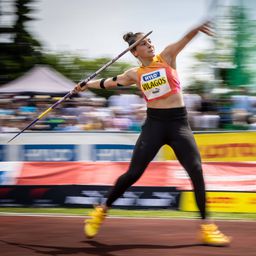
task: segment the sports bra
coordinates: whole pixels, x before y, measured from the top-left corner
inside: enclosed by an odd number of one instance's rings
[[[137,72],[139,84],[141,90],[146,101],[152,101],[169,96],[169,95],[178,93],[181,89],[180,83],[178,78],[177,71],[169,66],[161,57],[160,55],[156,55],[153,59],[152,63],[148,66],[142,66],[138,68]]]

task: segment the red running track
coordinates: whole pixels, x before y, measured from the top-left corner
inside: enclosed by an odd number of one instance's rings
[[[215,247],[203,246],[197,241],[196,236],[198,225],[198,220],[150,219],[137,219],[107,218],[98,236],[90,241],[84,237],[83,230],[83,218],[79,217],[51,217],[29,216],[8,216],[0,215],[0,256],[13,256],[66,255],[89,255],[112,256],[142,256],[146,255],[159,256],[165,255],[182,256],[240,256],[244,255],[249,256],[255,256],[256,250],[255,234],[256,226],[256,221],[247,222],[241,221],[218,221],[217,223],[223,232],[233,237],[233,241],[230,247]]]

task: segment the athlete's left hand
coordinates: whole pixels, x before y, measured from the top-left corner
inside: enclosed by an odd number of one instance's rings
[[[213,28],[213,27],[210,21],[206,21],[208,22],[205,22],[201,25],[198,27],[198,31],[202,32],[210,36],[213,36],[214,35]]]

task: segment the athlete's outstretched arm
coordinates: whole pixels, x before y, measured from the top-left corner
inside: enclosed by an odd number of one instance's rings
[[[191,40],[200,32],[202,32],[206,34],[211,36],[212,34],[211,27],[209,22],[206,22],[188,32],[187,34],[178,41],[175,43],[168,45],[161,53],[161,55],[170,65],[175,67],[175,63],[176,57]]]
[[[80,84],[77,84],[75,87],[74,92],[78,92],[83,91],[89,88],[100,89],[105,89],[118,86],[128,86],[136,83],[136,68],[132,68],[119,75],[115,77],[103,79],[100,79],[92,80],[88,82],[82,88]]]

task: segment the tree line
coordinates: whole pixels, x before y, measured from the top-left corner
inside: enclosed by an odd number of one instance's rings
[[[49,65],[73,81],[77,82],[93,73],[105,64],[110,61],[110,58],[103,58],[89,59],[68,52],[56,53],[44,53],[41,42],[36,39],[27,29],[27,23],[36,19],[32,14],[36,11],[34,4],[38,1],[34,0],[1,0],[0,7],[0,86],[9,82],[19,77],[37,64]],[[115,76],[131,67],[131,64],[126,62],[118,61],[100,73],[102,78]],[[5,17],[14,18],[13,24],[4,24]],[[107,97],[112,94],[111,90],[107,92],[102,92],[98,91],[97,93]]]
[[[56,53],[45,53],[41,43],[27,30],[27,22],[33,22],[36,18],[32,14],[36,11],[35,4],[38,0],[0,0],[0,85],[7,83],[22,75],[37,64],[44,64],[49,65],[73,81],[77,82],[97,70],[110,60],[109,58],[88,59],[68,52]],[[185,90],[196,93],[201,93],[208,92],[210,88],[216,86],[216,81],[229,87],[233,88],[253,84],[256,82],[255,70],[256,42],[254,35],[256,29],[255,20],[251,21],[248,17],[248,10],[242,6],[224,7],[228,9],[223,17],[216,20],[217,35],[214,39],[214,46],[210,50],[198,52],[193,56],[195,60],[191,72],[192,76],[189,85]],[[131,67],[130,63],[118,61],[102,72],[99,76],[104,78],[118,75]],[[211,81],[208,79],[198,79],[197,73],[201,69],[205,70],[208,66],[215,75],[215,79]],[[5,17],[14,17],[12,24],[4,24]],[[108,96],[114,92],[110,91],[106,92],[99,91],[98,93]]]

